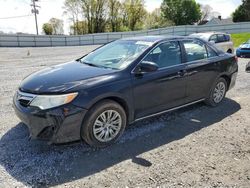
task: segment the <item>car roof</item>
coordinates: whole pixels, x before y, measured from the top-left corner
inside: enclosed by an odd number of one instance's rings
[[[189,36],[198,37],[199,37],[205,40],[209,40],[209,39],[211,35],[218,34],[228,35],[230,34],[219,32],[202,32],[204,33],[200,32],[202,33],[194,33]]]
[[[155,43],[160,42],[165,40],[178,39],[192,38],[193,37],[185,36],[176,36],[164,35],[161,35],[157,36],[140,36],[136,37],[124,38],[120,40],[125,40],[130,41],[128,40],[141,41],[150,42]]]

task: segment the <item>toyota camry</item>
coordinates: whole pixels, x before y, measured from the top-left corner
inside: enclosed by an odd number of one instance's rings
[[[104,45],[76,60],[48,68],[32,74],[24,79],[20,85],[14,97],[13,104],[17,116],[28,126],[31,138],[46,140],[49,143],[61,143],[82,140],[94,147],[104,147],[113,143],[122,135],[126,126],[140,120],[203,101],[207,104],[214,107],[222,102],[228,90],[234,87],[238,70],[237,59],[234,55],[222,52],[213,45],[198,38],[189,37],[148,36],[122,39]]]

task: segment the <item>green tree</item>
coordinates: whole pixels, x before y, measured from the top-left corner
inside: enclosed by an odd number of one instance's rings
[[[250,0],[243,0],[242,6],[241,4],[235,11],[234,11],[232,15],[234,23],[235,22],[239,22],[250,21]]]
[[[82,8],[85,19],[86,18],[88,25],[88,33],[95,33],[104,32],[106,23],[107,7],[107,1],[105,0],[81,0],[82,4]]]
[[[125,0],[123,4],[123,24],[133,31],[135,30],[142,29],[143,23],[143,19],[144,19],[146,15],[145,4],[144,0]]]
[[[42,28],[44,33],[47,35],[52,35],[53,31],[53,29],[50,23],[44,23]]]
[[[167,20],[164,19],[161,14],[161,10],[162,9],[158,8],[156,9],[151,13],[149,13],[148,12],[146,21],[145,25],[145,29],[155,29],[163,27],[167,27],[168,26],[173,25],[173,23],[171,21]]]
[[[201,18],[201,14],[202,16],[200,5],[194,0],[163,0],[162,5],[161,3],[161,8],[163,16],[166,20],[170,20],[171,21],[177,25],[184,25],[197,23]]]
[[[71,30],[71,34],[75,34],[73,35],[77,34],[80,35],[87,34],[88,32],[88,25],[86,21],[79,21],[75,22],[70,28]]]
[[[121,3],[117,0],[109,0],[108,3],[109,14],[109,18],[108,18],[111,29],[112,32],[116,32],[120,30],[121,20],[121,18],[119,14],[121,11]]]

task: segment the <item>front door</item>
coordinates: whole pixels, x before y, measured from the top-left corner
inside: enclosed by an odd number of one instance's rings
[[[159,67],[158,71],[153,72],[143,73],[140,75],[132,74],[134,100],[135,118],[136,119],[166,110],[175,107],[184,103],[186,94],[186,89],[185,66],[182,62],[181,48],[180,47],[179,42],[173,41],[169,41],[160,44],[153,49],[142,61],[148,61],[156,63]]]

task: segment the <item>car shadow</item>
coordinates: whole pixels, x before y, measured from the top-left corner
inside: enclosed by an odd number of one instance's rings
[[[230,99],[226,98],[222,104],[215,108],[208,107],[202,103],[197,104],[160,116],[136,123],[128,127],[121,139],[116,144],[104,149],[94,149],[81,142],[63,145],[48,145],[42,142],[33,140],[29,141],[28,131],[25,125],[20,123],[8,131],[0,140],[0,163],[12,177],[28,186],[49,186],[58,185],[92,175],[130,158],[133,163],[147,167],[154,165],[152,162],[139,156],[143,153],[167,144],[173,141],[181,139],[188,135],[214,124],[235,113],[241,109],[240,105],[236,102]]]

